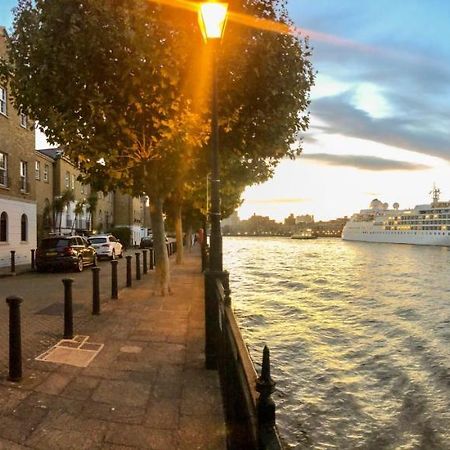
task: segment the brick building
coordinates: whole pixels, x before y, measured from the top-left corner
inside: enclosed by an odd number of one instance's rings
[[[16,251],[16,264],[29,263],[31,258],[31,249],[36,247],[36,187],[34,169],[35,171],[35,140],[34,123],[14,108],[8,85],[0,85],[0,267],[7,266],[10,261],[10,250]],[[0,58],[6,57],[6,30],[0,26]]]

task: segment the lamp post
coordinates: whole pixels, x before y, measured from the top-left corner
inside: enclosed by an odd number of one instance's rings
[[[209,1],[199,5],[198,16],[200,27],[205,41],[211,47],[212,55],[212,88],[210,158],[211,180],[211,201],[210,218],[211,228],[209,269],[205,271],[205,364],[207,369],[218,369],[218,337],[220,325],[219,308],[219,300],[216,295],[215,287],[217,278],[223,277],[222,246],[222,238],[220,224],[221,215],[220,210],[219,148],[218,110],[217,105],[217,47],[223,35],[226,22],[228,7],[227,3]]]
[[[220,222],[221,218],[220,205],[220,176],[219,153],[219,134],[218,119],[217,96],[217,47],[223,35],[227,18],[228,4],[221,2],[206,2],[200,4],[198,17],[200,26],[205,42],[210,44],[212,51],[212,88],[211,111],[211,130],[210,153],[211,183],[211,201],[210,220],[211,226],[210,249],[210,271],[219,272],[223,271],[222,248],[222,239]]]

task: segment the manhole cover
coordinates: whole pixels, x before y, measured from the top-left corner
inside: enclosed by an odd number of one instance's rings
[[[52,304],[37,312],[34,314],[47,315],[63,315],[64,313],[64,303],[60,302],[57,302]],[[75,312],[81,309],[82,308],[82,304],[74,303],[73,302],[72,307],[73,312]]]
[[[64,339],[60,341],[54,346],[36,358],[36,360],[70,365],[78,367],[87,367],[102,349],[104,344],[91,343],[85,342],[90,338],[87,336],[75,336],[73,340]]]

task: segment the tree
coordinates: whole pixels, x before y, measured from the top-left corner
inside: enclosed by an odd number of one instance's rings
[[[163,293],[169,289],[168,259],[164,239],[163,204],[169,198],[179,205],[194,205],[199,197],[207,172],[206,144],[208,137],[210,68],[207,63],[211,50],[201,42],[195,14],[143,0],[20,0],[16,11],[13,32],[9,40],[11,85],[16,102],[23,112],[38,120],[50,143],[58,143],[85,174],[85,181],[103,190],[119,188],[133,195],[149,195],[157,268],[158,289]],[[277,34],[231,22],[220,51],[219,88],[221,141],[224,205],[236,204],[244,186],[268,179],[281,157],[299,155],[300,147],[295,145],[298,133],[308,126],[308,117],[304,112],[309,103],[309,89],[313,81],[308,46],[289,34]],[[232,4],[235,10],[263,18],[289,23],[283,0],[237,0]]]

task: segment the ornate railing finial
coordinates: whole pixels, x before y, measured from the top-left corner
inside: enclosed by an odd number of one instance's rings
[[[263,359],[261,373],[256,382],[256,390],[260,393],[257,403],[257,410],[259,426],[275,426],[275,404],[271,396],[275,389],[275,384],[270,375],[270,353],[269,348],[265,345],[263,352]]]

